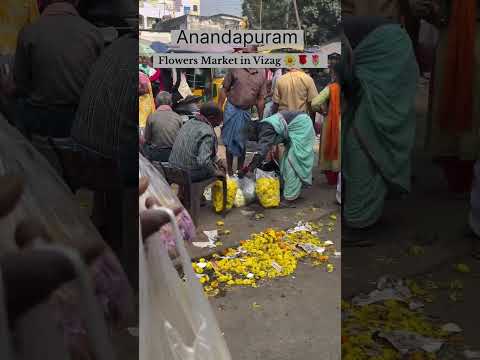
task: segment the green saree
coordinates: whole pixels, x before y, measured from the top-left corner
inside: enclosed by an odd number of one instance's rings
[[[410,191],[411,151],[414,145],[415,131],[415,116],[414,105],[417,81],[419,73],[409,35],[398,25],[390,24],[381,26],[369,33],[354,49],[354,73],[350,86],[354,88],[348,101],[348,106],[342,118],[342,144],[343,148],[342,173],[344,184],[343,219],[350,228],[362,228],[370,226],[377,222],[382,214],[385,198],[389,191],[406,192]]]
[[[283,194],[285,199],[291,201],[298,198],[302,189],[302,185],[312,185],[312,172],[314,161],[314,152],[315,134],[311,118],[306,114],[299,114],[288,124],[280,113],[276,114],[261,121],[272,124],[277,134],[276,144],[284,143],[285,147],[285,151],[280,163],[280,170],[284,185]]]

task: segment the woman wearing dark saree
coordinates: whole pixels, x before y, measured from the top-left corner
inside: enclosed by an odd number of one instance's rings
[[[367,244],[369,232],[382,216],[385,200],[389,193],[405,193],[410,191],[411,151],[414,145],[415,125],[414,100],[419,72],[410,38],[400,25],[392,23],[385,18],[373,17],[346,17],[342,23],[344,49],[341,62],[337,68],[347,105],[342,118],[342,177],[344,189],[342,202],[343,208],[344,244],[357,245]]]

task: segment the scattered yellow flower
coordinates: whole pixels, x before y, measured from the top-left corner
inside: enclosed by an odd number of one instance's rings
[[[227,248],[221,254],[213,254],[211,262],[201,258],[199,263],[193,263],[192,266],[197,274],[208,274],[209,278],[205,278],[201,281],[208,296],[215,296],[216,290],[234,286],[250,286],[254,288],[258,287],[258,281],[265,279],[292,275],[296,270],[299,260],[307,257],[313,260],[314,265],[325,265],[335,250],[331,245],[331,241],[323,241],[316,235],[313,224],[309,224],[311,230],[306,230],[293,232],[277,231],[273,229],[267,229],[263,232],[251,235],[250,239],[240,241],[239,249]],[[322,254],[315,251],[308,254],[298,248],[302,244],[326,249]]]

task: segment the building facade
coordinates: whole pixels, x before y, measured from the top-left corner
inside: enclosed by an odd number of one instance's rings
[[[186,15],[193,15],[200,16],[200,4],[201,0],[139,0],[139,20],[140,28],[147,29],[153,28],[159,21],[167,19],[172,19]]]
[[[192,14],[188,14],[172,19],[167,19],[156,24],[155,30],[165,32],[169,32],[173,30],[190,30],[194,31],[196,30],[213,31],[226,30],[230,29],[234,30],[238,30],[242,28],[243,18],[224,14],[220,14],[211,16],[200,16]]]

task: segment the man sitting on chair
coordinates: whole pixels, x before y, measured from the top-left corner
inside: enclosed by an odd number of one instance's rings
[[[163,162],[168,161],[175,140],[183,122],[181,116],[174,112],[171,107],[172,103],[172,96],[169,92],[161,91],[156,98],[156,102],[157,110],[148,116],[144,134],[145,144],[143,149],[146,157],[152,161],[159,161]]]
[[[220,125],[223,117],[221,109],[215,104],[211,102],[201,106],[200,113],[196,115],[195,119],[189,120],[183,125],[178,134],[172,149],[169,159],[170,164],[183,169],[189,171],[193,182],[198,182],[214,176],[225,176],[226,165],[225,162],[217,157],[218,141],[214,128]]]

